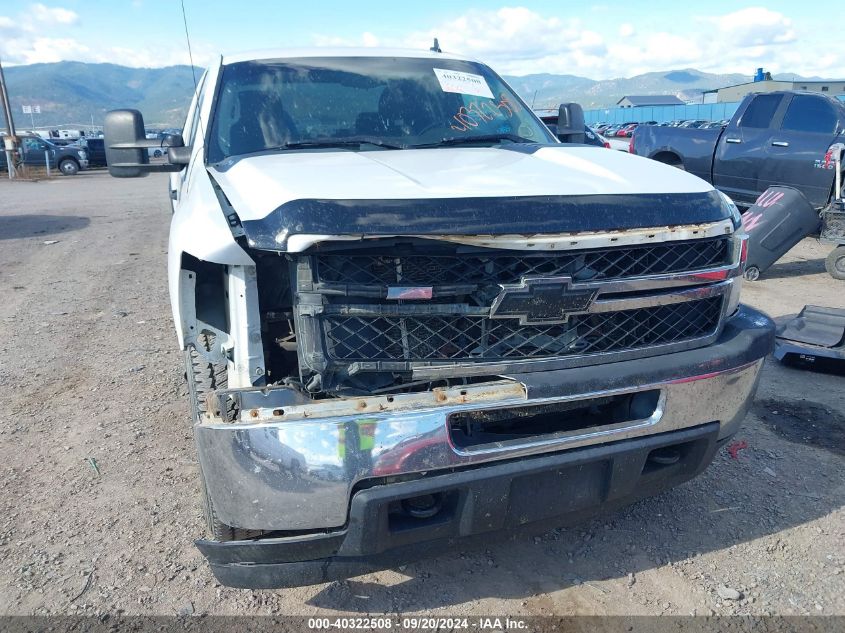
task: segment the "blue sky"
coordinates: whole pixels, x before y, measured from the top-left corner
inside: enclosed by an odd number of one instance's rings
[[[342,45],[428,47],[436,34],[444,49],[474,55],[507,75],[546,72],[586,76],[598,79],[629,76],[643,72],[692,67],[706,71],[751,74],[758,65],[772,71],[845,78],[845,53],[826,35],[832,4],[768,1],[766,5],[718,0],[706,3],[610,1],[596,3],[537,1],[510,2],[404,2],[323,0],[319,2],[185,0],[195,62],[203,66],[218,53],[281,46]],[[179,0],[64,0],[37,2],[3,0],[0,6],[0,58],[7,65],[65,60],[106,61],[133,66],[161,66],[188,62]]]

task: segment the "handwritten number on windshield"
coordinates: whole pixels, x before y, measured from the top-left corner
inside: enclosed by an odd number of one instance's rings
[[[452,118],[454,122],[450,125],[450,129],[460,132],[465,132],[478,127],[480,123],[491,121],[497,117],[510,118],[514,115],[515,105],[502,94],[498,101],[474,101],[465,106],[461,106],[458,111]]]

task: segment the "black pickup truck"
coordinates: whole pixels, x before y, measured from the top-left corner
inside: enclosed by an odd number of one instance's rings
[[[45,167],[48,161],[51,169],[57,169],[64,175],[76,175],[79,171],[88,169],[89,165],[87,153],[83,148],[71,146],[59,146],[49,141],[33,135],[19,135],[20,143],[18,154],[18,159],[22,165],[37,167]],[[7,169],[5,152],[0,151],[0,172]],[[2,149],[2,139],[0,139],[0,149]]]
[[[786,185],[800,190],[814,207],[821,208],[828,204],[833,196],[835,161],[829,150],[834,143],[842,142],[845,129],[845,104],[828,96],[808,92],[785,91],[753,94],[746,97],[727,126],[721,129],[701,129],[651,126],[639,126],[632,143],[634,153],[676,166],[703,178],[734,199],[738,205],[749,206],[771,185]]]

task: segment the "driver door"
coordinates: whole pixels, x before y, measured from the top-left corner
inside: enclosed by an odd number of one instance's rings
[[[46,143],[39,138],[31,137],[25,137],[22,144],[23,156],[23,161],[25,165],[41,166],[45,166],[48,159],[44,152],[48,154],[51,167],[53,166],[53,162],[52,157],[49,153],[49,149]]]
[[[723,131],[718,143],[713,168],[713,185],[741,204],[753,204],[760,192],[759,184],[760,174],[767,156],[768,146],[773,129],[773,124],[779,111],[784,97],[783,93],[772,93],[756,95],[736,123],[729,126]]]

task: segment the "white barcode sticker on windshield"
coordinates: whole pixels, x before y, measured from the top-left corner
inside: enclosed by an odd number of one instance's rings
[[[438,68],[432,68],[444,92],[456,93],[489,98],[494,99],[493,95],[484,77],[480,75]]]

